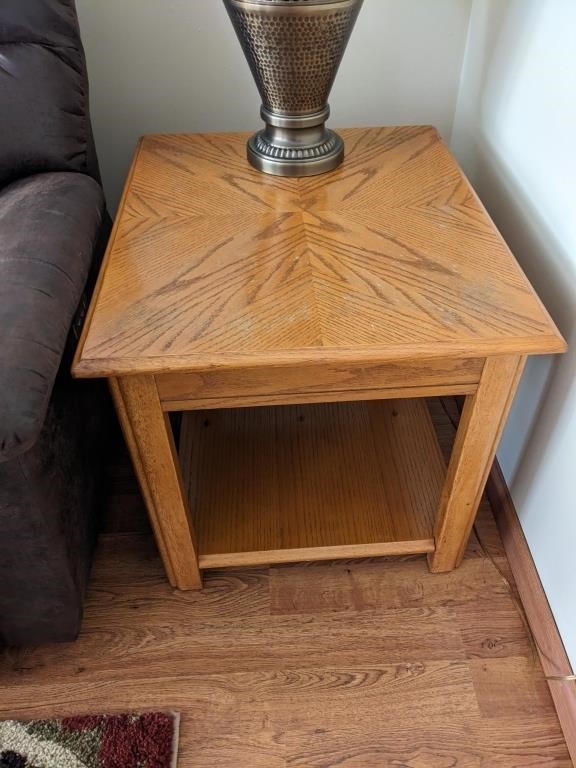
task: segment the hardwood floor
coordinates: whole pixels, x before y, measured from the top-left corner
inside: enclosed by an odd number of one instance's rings
[[[106,513],[106,532],[100,539],[82,633],[77,643],[6,651],[0,659],[0,716],[27,718],[99,711],[157,708],[178,709],[182,714],[179,768],[552,768],[567,768],[571,765],[542,670],[506,580],[512,577],[489,507],[484,502],[462,566],[452,573],[430,575],[424,556],[370,560],[329,562],[207,572],[203,592],[176,592],[168,586],[131,474],[125,462],[115,464],[114,492]],[[448,450],[453,430],[436,402],[432,410],[443,445]]]

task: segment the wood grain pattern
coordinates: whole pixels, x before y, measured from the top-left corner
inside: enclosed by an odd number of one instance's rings
[[[163,413],[153,377],[131,377],[111,380],[111,389],[117,411],[139,480],[169,579],[171,584],[181,589],[201,588],[201,577],[198,569],[196,548],[191,520],[186,498],[182,490],[182,479],[168,415]]]
[[[399,400],[365,403],[263,408],[191,413],[183,415],[181,460],[184,467],[191,467],[190,502],[197,534],[200,568],[208,568],[296,561],[431,552],[434,546],[432,531],[446,469],[424,400]]]
[[[461,561],[496,451],[517,386],[525,364],[525,358],[515,357],[496,357],[487,359],[476,393],[467,397],[465,403],[453,450],[443,491],[435,531],[436,549],[429,557],[431,569],[436,572],[450,570],[458,565]]]
[[[549,705],[550,695],[547,684],[540,671],[529,658],[508,656],[504,658],[478,659],[470,660],[469,664],[472,674],[478,704],[484,716],[488,718],[508,717],[521,714],[530,715],[541,711],[543,705]]]
[[[483,768],[566,768],[572,766],[542,673],[511,594],[494,564],[506,571],[505,553],[487,503],[482,504],[477,522],[483,548],[472,538],[461,567],[447,574],[429,574],[424,557],[345,561],[231,571],[205,571],[203,591],[180,592],[167,585],[133,477],[129,484],[129,458],[122,456],[122,469],[114,473],[120,495],[107,504],[120,520],[109,519],[111,532],[101,536],[88,595],[82,631],[77,643],[0,651],[0,717],[32,718],[144,709],[173,708],[183,714],[178,768]],[[431,406],[447,454],[452,430],[436,403]],[[132,531],[123,518],[128,509]]]
[[[180,400],[170,400],[161,404],[165,412],[182,411],[191,409],[200,411],[213,409],[242,408],[253,406],[267,406],[324,403],[330,403],[393,399],[426,398],[432,396],[466,395],[471,394],[476,390],[476,384],[458,384],[446,385],[437,384],[430,386],[421,386],[383,389],[337,390],[323,392],[303,393],[287,393],[268,395],[259,395],[239,397],[235,395],[228,397],[209,398],[197,400],[184,399]]]
[[[279,363],[298,365],[307,361],[353,362],[446,357],[478,358],[496,354],[525,354],[563,351],[565,344],[480,202],[434,128],[424,126],[346,130],[347,156],[343,165],[330,174],[305,179],[283,179],[258,173],[245,162],[245,134],[149,136],[142,140],[73,369],[77,376],[93,376],[199,370]]]
[[[179,410],[243,406],[251,404],[287,404],[301,402],[324,402],[351,399],[393,398],[402,397],[402,391],[414,392],[422,388],[422,396],[441,387],[448,394],[466,394],[474,392],[484,364],[484,360],[438,360],[385,363],[360,363],[344,366],[321,363],[296,366],[265,366],[224,370],[219,369],[188,373],[160,375],[156,377],[160,399],[165,410]]]
[[[535,640],[540,661],[545,674],[551,678],[564,677],[574,675],[518,518],[514,505],[498,462],[495,462],[487,486],[487,492],[494,510],[497,523],[509,561],[513,570],[520,597]],[[572,761],[576,764],[576,682],[559,679],[550,679],[548,683]]]
[[[485,401],[476,390],[480,376],[497,367],[496,356],[563,351],[566,345],[485,210],[434,128],[419,126],[346,131],[347,161],[335,171],[317,178],[287,179],[259,174],[244,161],[244,134],[148,136],[139,143],[114,231],[73,366],[75,375],[125,377],[126,392],[131,391],[130,377],[150,381],[149,418],[161,440],[155,450],[141,420],[116,397],[172,583],[198,585],[196,557],[185,563],[195,550],[175,458],[166,418],[155,412],[159,402],[163,410],[381,399],[401,396],[466,393],[469,405],[448,475],[436,531],[436,552],[415,505],[399,503],[397,513],[386,513],[384,525],[396,528],[405,511],[415,516],[416,535],[375,535],[371,524],[342,529],[334,541],[307,530],[304,512],[298,517],[302,540],[285,533],[289,523],[262,524],[260,510],[245,506],[243,527],[260,531],[249,546],[202,551],[203,567],[297,558],[344,556],[428,551],[434,570],[453,568],[461,558],[501,427],[508,391],[502,388]],[[270,495],[262,506],[272,509],[287,493],[299,473],[276,473],[276,487],[255,488]],[[329,497],[332,511],[346,511],[348,497]],[[396,470],[416,489],[420,472]],[[202,471],[193,487],[201,488],[214,472],[214,466]],[[365,522],[374,516],[369,505],[364,515],[354,506],[356,518]],[[262,531],[283,530],[281,538],[267,541]],[[239,522],[228,517],[216,539]],[[187,542],[182,548],[174,531],[180,526]],[[221,490],[223,484],[212,480],[209,492]],[[364,491],[377,482],[366,474]]]

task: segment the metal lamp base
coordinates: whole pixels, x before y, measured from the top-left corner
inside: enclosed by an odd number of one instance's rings
[[[266,127],[248,141],[248,159],[252,166],[265,173],[292,177],[317,175],[336,168],[343,161],[344,147],[341,137],[324,127],[329,115],[328,100],[332,85],[363,0],[223,0],[258,87],[263,103],[261,114]]]
[[[344,143],[339,135],[324,126],[331,112],[327,104],[323,109],[317,112],[301,115],[290,115],[271,111],[262,105],[261,116],[266,124],[266,128],[257,133],[249,139],[247,148],[248,160],[258,170],[274,175],[294,177],[316,175],[334,169],[342,162],[344,155]]]
[[[293,177],[317,175],[334,169],[342,163],[344,156],[344,143],[340,136],[331,130],[325,131],[325,140],[318,144],[301,147],[279,146],[270,142],[265,129],[252,136],[248,142],[247,149],[248,160],[253,167],[265,173],[280,176]]]

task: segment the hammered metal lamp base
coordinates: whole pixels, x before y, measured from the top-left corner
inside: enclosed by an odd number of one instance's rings
[[[328,96],[363,0],[223,0],[262,98],[261,116],[266,126],[248,141],[248,159],[252,166],[265,173],[292,177],[317,175],[336,168],[344,158],[344,145],[340,136],[324,127],[329,115]]]
[[[265,130],[261,130],[249,139],[247,147],[247,154],[250,164],[257,169],[268,174],[289,177],[311,176],[320,174],[332,170],[342,163],[344,156],[344,143],[340,136],[331,130],[325,130],[325,140],[318,144],[299,147],[283,146],[271,142]]]

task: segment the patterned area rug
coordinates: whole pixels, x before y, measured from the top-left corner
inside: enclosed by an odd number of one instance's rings
[[[38,720],[27,722],[9,720],[0,722],[0,768],[176,768],[178,743],[179,715],[174,713],[151,712],[142,714],[98,715],[66,718],[59,720]]]

